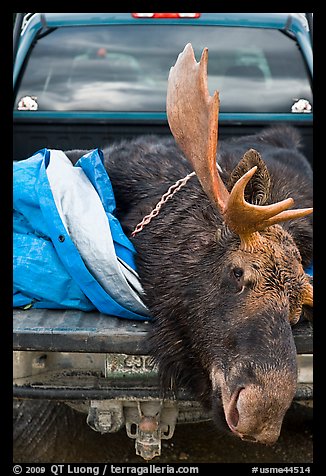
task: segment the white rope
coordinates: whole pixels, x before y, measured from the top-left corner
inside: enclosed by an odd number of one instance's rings
[[[170,199],[174,196],[174,194],[182,188],[188,181],[192,176],[196,175],[196,173],[192,172],[182,179],[178,180],[175,184],[170,187],[166,193],[162,196],[160,200],[150,214],[146,215],[140,223],[138,223],[131,235],[132,238],[143,229],[152,219],[158,215],[161,209],[162,205],[166,203]]]

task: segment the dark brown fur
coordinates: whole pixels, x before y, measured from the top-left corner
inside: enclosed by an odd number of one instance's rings
[[[175,389],[182,385],[188,388],[212,412],[217,423],[225,428],[225,417],[237,424],[239,407],[241,436],[267,443],[274,442],[279,433],[283,417],[294,395],[296,383],[296,352],[289,319],[301,313],[300,297],[305,277],[302,268],[308,266],[312,259],[312,221],[311,216],[273,226],[261,233],[263,246],[251,253],[239,250],[240,238],[226,227],[219,213],[208,200],[197,179],[193,177],[162,209],[159,215],[132,240],[138,252],[137,261],[140,278],[145,292],[145,301],[153,317],[150,340],[153,358],[159,364],[162,387]],[[223,170],[222,177],[229,190],[240,176],[255,164],[239,162],[249,148],[255,148],[263,158],[253,179],[246,189],[246,198],[250,203],[269,204],[291,197],[295,200],[295,208],[312,207],[312,174],[310,166],[299,150],[299,137],[294,129],[274,128],[255,136],[249,136],[219,144],[217,159]],[[118,216],[128,236],[142,218],[149,213],[170,186],[191,172],[190,166],[171,138],[142,137],[132,141],[113,144],[104,150],[105,164],[115,192]],[[71,151],[66,154],[75,162],[84,151]],[[237,407],[230,400],[240,388]]]

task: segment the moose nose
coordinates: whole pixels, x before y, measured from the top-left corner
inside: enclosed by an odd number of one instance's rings
[[[269,445],[275,443],[278,438],[280,430],[280,426],[275,424],[277,422],[269,422],[269,424],[261,420],[262,415],[260,411],[252,412],[252,410],[259,401],[259,396],[250,385],[247,387],[241,387],[234,391],[229,402],[229,404],[225,410],[225,415],[228,426],[235,435],[246,441],[257,442]]]

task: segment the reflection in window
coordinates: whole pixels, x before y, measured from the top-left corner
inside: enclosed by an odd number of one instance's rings
[[[108,26],[101,25],[96,27],[72,27],[58,28],[37,42],[32,52],[17,95],[17,105],[22,98],[34,97],[37,104],[37,110],[70,111],[165,111],[165,104],[168,72],[187,42],[192,42],[198,61],[203,48],[207,46],[209,51],[208,74],[208,84],[211,95],[216,88],[220,91],[221,112],[291,112],[292,105],[299,99],[305,99],[312,105],[311,88],[302,56],[295,42],[278,30],[249,28],[234,28],[207,26],[166,25]]]

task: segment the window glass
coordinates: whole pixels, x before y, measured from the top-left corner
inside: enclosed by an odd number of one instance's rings
[[[312,97],[310,84],[300,50],[293,40],[278,30],[234,27],[176,25],[107,25],[83,27],[61,27],[38,40],[30,56],[17,96],[16,107],[20,109],[31,109],[45,111],[165,111],[167,80],[169,70],[186,44],[191,41],[195,51],[196,59],[199,60],[202,49],[207,46],[209,51],[208,74],[208,84],[211,95],[217,88],[220,93],[220,112],[290,112],[294,103],[303,98],[311,105]]]

